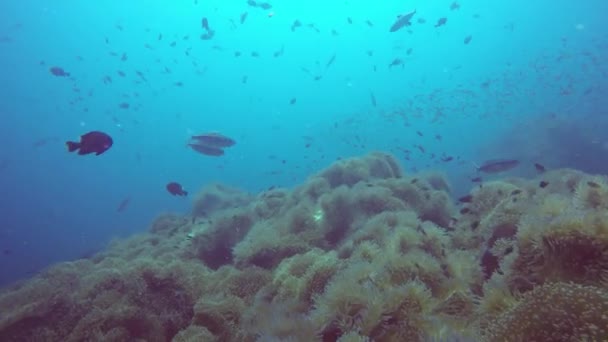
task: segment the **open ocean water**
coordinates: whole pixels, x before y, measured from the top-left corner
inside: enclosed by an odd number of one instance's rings
[[[358,1],[217,0],[49,1],[21,0],[0,3],[0,189],[0,341],[608,341],[608,34],[606,1],[484,1],[480,0]]]

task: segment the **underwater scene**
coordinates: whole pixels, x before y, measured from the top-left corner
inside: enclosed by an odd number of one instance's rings
[[[53,1],[23,0],[0,3],[1,120],[0,185],[0,341],[50,341],[383,342],[608,341],[608,3],[604,0],[569,1],[407,0],[368,1],[208,0]]]

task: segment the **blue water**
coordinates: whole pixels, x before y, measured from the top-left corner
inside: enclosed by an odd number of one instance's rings
[[[451,1],[272,1],[272,10],[248,7],[245,1],[43,1],[21,0],[0,3],[0,107],[2,131],[0,138],[0,250],[0,284],[28,276],[57,261],[75,259],[103,248],[111,239],[144,231],[155,216],[166,211],[189,212],[191,200],[170,196],[164,188],[169,181],[178,181],[193,194],[209,183],[221,182],[253,193],[272,186],[293,187],[338,158],[380,150],[396,154],[407,171],[436,169],[449,175],[455,196],[470,189],[475,163],[501,156],[602,173],[606,156],[606,86],[608,50],[607,2],[599,0],[575,1],[460,1],[461,9],[450,10]],[[214,130],[234,138],[238,143],[219,158],[200,155],[184,146],[190,135]],[[101,156],[68,154],[64,143],[92,130],[105,131],[114,138],[114,146]],[[412,26],[391,34],[387,31],[398,15],[417,9]],[[201,40],[201,19],[205,16],[216,35],[210,40]],[[553,122],[565,128],[555,140],[545,134]],[[48,68],[58,65],[72,75],[68,78],[52,76]],[[530,167],[514,171],[512,175],[528,176],[534,171]],[[440,16],[449,18],[445,26],[433,28]],[[116,210],[125,198],[131,198],[125,211]],[[450,162],[437,161],[443,153],[457,159]],[[388,67],[394,58],[402,59],[403,66]],[[292,32],[289,28],[297,18],[303,25]],[[570,129],[576,130],[580,149],[573,140]],[[579,149],[564,155],[566,144]],[[239,24],[239,16],[248,11],[246,22]],[[118,107],[123,101],[131,104],[127,110]],[[402,149],[412,150],[408,161]]]

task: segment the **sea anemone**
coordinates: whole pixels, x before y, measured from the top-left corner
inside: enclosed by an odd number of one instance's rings
[[[608,339],[608,292],[605,288],[569,283],[558,282],[540,286],[527,293],[512,306],[489,323],[483,334],[484,341],[602,341]]]
[[[596,176],[594,177],[585,177],[579,182],[575,189],[575,199],[578,207],[586,209],[593,209],[604,210],[608,209],[608,184],[603,177]]]

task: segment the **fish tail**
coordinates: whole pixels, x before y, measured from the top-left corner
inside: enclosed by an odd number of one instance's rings
[[[73,152],[79,148],[80,148],[81,144],[77,142],[67,141],[66,144],[67,147],[69,152]]]

